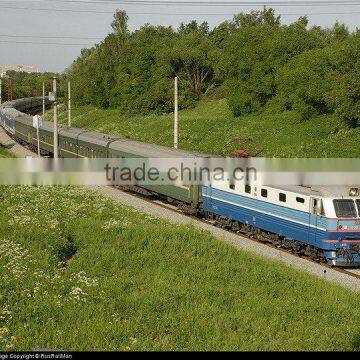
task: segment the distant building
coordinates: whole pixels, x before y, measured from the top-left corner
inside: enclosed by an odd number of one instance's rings
[[[39,72],[38,68],[32,66],[22,65],[10,65],[12,66],[0,67],[0,77],[3,77],[7,72],[11,71],[29,73],[27,74],[35,73],[39,73]]]

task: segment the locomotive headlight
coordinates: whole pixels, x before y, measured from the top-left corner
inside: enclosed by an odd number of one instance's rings
[[[359,189],[357,188],[350,188],[349,195],[350,196],[358,196],[359,194]]]

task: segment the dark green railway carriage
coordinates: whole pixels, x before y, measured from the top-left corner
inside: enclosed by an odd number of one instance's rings
[[[32,125],[32,117],[26,115],[18,117],[15,122],[15,137],[36,147],[37,147],[37,133],[36,129]],[[50,122],[44,122],[43,127],[39,130],[40,142],[40,148],[45,151],[49,153],[53,153],[53,130]]]
[[[83,131],[79,134],[78,139],[79,154],[84,157],[95,158],[109,158],[109,145],[114,138],[108,135],[103,134],[92,131],[80,130]]]
[[[208,157],[208,155],[190,152],[178,149],[170,148],[158,145],[136,141],[125,138],[121,138],[111,143],[109,149],[110,157],[116,157],[125,156],[144,158],[183,158],[204,157]],[[166,185],[142,185],[142,187],[148,190],[165,196],[191,205],[197,207],[201,199],[201,190],[199,185],[184,186]]]
[[[157,145],[145,143],[124,138],[120,138],[92,131],[70,127],[60,126],[58,135],[59,153],[61,157],[68,158],[127,158],[131,157],[142,158],[178,158],[203,157],[208,155],[189,152]],[[154,192],[169,198],[197,207],[201,199],[200,185],[185,186],[165,185],[142,185],[141,187],[151,192]],[[15,136],[23,141],[31,144],[37,148],[37,139],[36,130],[32,125],[32,117],[27,115],[16,118],[15,125]],[[40,137],[40,145],[41,149],[49,153],[53,153],[53,123],[44,121],[39,131]]]

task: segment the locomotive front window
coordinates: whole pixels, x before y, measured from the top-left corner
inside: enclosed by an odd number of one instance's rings
[[[335,210],[337,218],[356,218],[357,214],[354,201],[349,199],[340,199],[336,200],[333,200]]]

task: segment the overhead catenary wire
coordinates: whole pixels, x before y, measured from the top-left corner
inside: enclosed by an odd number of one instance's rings
[[[64,39],[71,40],[69,39],[76,40],[103,40],[103,38],[99,37],[86,37],[66,36],[51,36],[37,35],[33,35],[7,34],[0,34],[0,37],[20,38],[29,38],[48,39]]]
[[[2,9],[18,10],[31,11],[62,12],[76,13],[80,13],[88,14],[86,13],[97,14],[113,14],[115,11],[90,10],[70,9],[48,8],[32,8],[28,7],[8,6],[1,6]],[[171,16],[232,16],[237,13],[242,11],[238,10],[231,13],[210,13],[178,12],[139,12],[127,11],[127,15],[138,15],[142,16],[147,15],[153,15],[160,16],[158,15]],[[336,11],[334,12],[313,12],[281,13],[277,13],[277,15],[284,16],[307,16],[330,15],[345,15],[360,14],[360,11],[352,11],[342,12]]]
[[[4,40],[0,40],[0,43],[15,44],[22,44],[41,45],[47,45],[66,46],[90,46],[93,44],[87,43],[88,44],[82,43],[70,43],[52,42],[42,42],[26,41],[22,41]]]
[[[74,3],[101,4],[116,4],[139,5],[182,5],[205,6],[239,6],[244,5],[253,6],[255,5],[264,6],[317,6],[340,5],[360,5],[360,0],[294,0],[292,1],[288,0],[278,1],[274,0],[266,1],[252,1],[254,0],[246,1],[225,1],[193,0],[39,0],[49,2]]]
[[[38,0],[39,2],[56,3],[90,4],[99,5],[97,4],[106,5],[106,4],[113,5],[138,5],[165,6],[208,6],[272,6],[288,6],[292,7],[297,6],[327,6],[332,5],[347,6],[360,5],[360,0],[307,0],[297,0],[291,1],[287,0],[281,1],[232,1],[212,1],[204,0],[206,1],[186,0]]]

